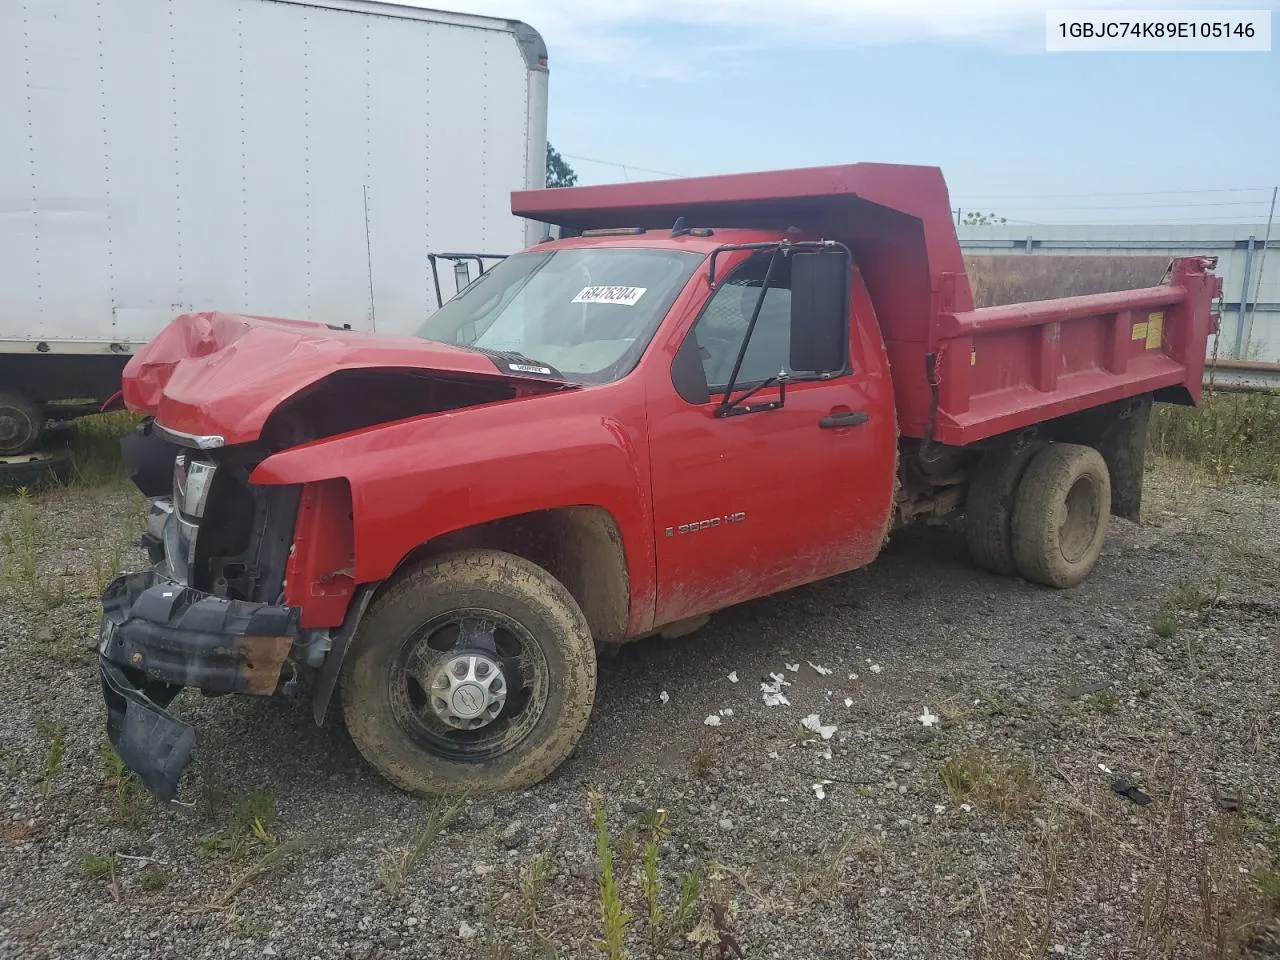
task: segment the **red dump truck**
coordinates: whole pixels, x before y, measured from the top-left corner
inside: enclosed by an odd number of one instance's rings
[[[1111,514],[1137,520],[1151,403],[1197,403],[1220,282],[1206,258],[1175,260],[1162,286],[975,310],[939,169],[861,164],[708,178],[514,193],[513,214],[557,226],[560,234],[485,271],[410,336],[386,336],[291,320],[208,313],[181,316],[127,364],[123,397],[145,420],[125,451],[150,510],[145,537],[154,568],[118,579],[104,592],[100,658],[111,738],[122,758],[159,797],[173,796],[195,732],[165,709],[181,688],[263,695],[308,693],[321,723],[336,689],[351,737],[368,761],[396,785],[422,792],[503,790],[539,782],[569,756],[592,711],[598,649],[648,635],[688,631],[714,610],[870,564],[894,527],[958,516],[977,565],[1058,589],[1076,586],[1094,567]]]

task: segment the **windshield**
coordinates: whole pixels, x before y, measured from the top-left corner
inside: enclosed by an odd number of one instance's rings
[[[572,248],[522,253],[506,259],[480,277],[432,315],[415,334],[419,337],[496,353],[516,354],[553,368],[567,380],[595,383],[611,382],[628,373],[639,359],[670,305],[704,256],[680,251],[637,248]]]

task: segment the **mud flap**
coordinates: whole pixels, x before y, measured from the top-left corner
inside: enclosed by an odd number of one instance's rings
[[[117,666],[104,659],[100,659],[103,692],[108,712],[107,728],[110,741],[126,767],[136,774],[146,787],[161,801],[172,800],[177,794],[178,782],[195,745],[195,728],[176,718],[132,683]]]

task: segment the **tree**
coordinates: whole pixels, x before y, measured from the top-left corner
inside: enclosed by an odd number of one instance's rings
[[[1007,222],[1006,218],[999,217],[994,213],[989,213],[985,214],[971,211],[964,215],[960,223],[964,225],[975,226],[981,226],[1003,224]]]
[[[575,185],[577,181],[577,174],[556,149],[548,141],[546,160],[546,187],[566,187]]]

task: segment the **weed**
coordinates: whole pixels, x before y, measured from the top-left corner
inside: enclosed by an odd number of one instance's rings
[[[147,892],[157,892],[165,888],[169,882],[169,876],[164,870],[155,864],[150,864],[139,873],[138,882],[141,889]]]
[[[599,908],[601,923],[601,939],[596,944],[609,960],[623,960],[626,956],[624,941],[626,930],[631,918],[623,908],[618,884],[615,877],[613,857],[602,797],[593,791],[589,797],[595,831],[597,856],[601,869],[599,880]]]
[[[383,871],[380,879],[382,887],[393,896],[398,895],[418,861],[440,833],[456,820],[464,803],[461,798],[436,801],[427,811],[427,817],[422,827],[413,836],[408,844],[394,855]]]
[[[681,872],[677,904],[670,917],[665,933],[666,942],[685,936],[692,928],[701,892],[702,876],[698,869]]]
[[[38,511],[26,486],[17,489],[17,501],[11,513],[12,530],[6,529],[0,539],[0,586],[5,594],[12,596],[36,594],[39,573],[38,550],[44,539],[43,525]]]
[[[210,909],[224,909],[232,904],[236,896],[247,886],[262,876],[272,872],[281,867],[296,854],[311,848],[314,844],[307,838],[298,838],[273,847],[243,870],[233,876],[227,888],[212,898],[208,905]]]
[[[976,751],[969,751],[957,757],[946,758],[939,771],[942,782],[954,802],[970,799],[1003,815],[1015,815],[1024,812],[1039,796],[1033,763],[1023,760],[986,757]]]
[[[23,754],[19,747],[7,746],[0,746],[0,767],[6,775],[12,776],[16,774],[23,768]]]
[[[655,952],[660,948],[660,940],[663,929],[663,913],[660,896],[660,889],[658,877],[658,861],[659,843],[656,835],[651,834],[645,845],[644,856],[641,874],[641,887],[646,903],[651,944]]]
[[[1206,391],[1201,405],[1193,409],[1158,403],[1152,416],[1150,449],[1165,457],[1173,457],[1199,465],[1218,477],[1245,476],[1280,482],[1280,395],[1257,394],[1251,395]]]
[[[522,871],[519,879],[520,903],[517,909],[517,925],[535,939],[542,953],[552,956],[558,955],[551,937],[543,928],[542,920],[540,916],[541,902],[545,889],[552,876],[551,862],[549,857],[543,853],[535,855],[526,869]],[[490,929],[494,928],[492,923],[485,925]]]
[[[127,410],[79,418],[69,446],[74,465],[73,485],[81,487],[93,487],[123,483],[128,479],[119,442],[122,437],[134,431],[138,422],[138,417]]]
[[[1118,707],[1119,696],[1114,689],[1105,689],[1092,694],[1087,701],[1088,707],[1095,712],[1107,714],[1114,713]]]
[[[1194,613],[1198,613],[1216,604],[1220,598],[1224,584],[1224,576],[1219,573],[1210,589],[1205,587],[1195,580],[1186,576],[1179,578],[1171,594],[1171,602],[1178,608]]]
[[[104,734],[100,757],[100,766],[104,786],[112,791],[113,799],[112,822],[134,828],[141,826],[142,814],[140,807],[141,794],[137,780],[127,768]]]
[[[1271,911],[1280,911],[1280,860],[1265,868],[1255,872],[1254,881],[1262,902],[1262,906]]]
[[[237,915],[233,913],[230,922],[231,929],[242,938],[249,939],[267,934],[273,929],[271,924],[256,916],[249,914]]]
[[[1177,634],[1179,626],[1178,618],[1173,612],[1166,610],[1161,610],[1152,617],[1151,624],[1152,629],[1156,636],[1162,639],[1171,639]]]
[[[706,743],[697,748],[690,759],[690,770],[697,778],[706,780],[712,777],[718,765],[718,758],[715,750]]]
[[[241,859],[253,850],[276,843],[275,837],[269,832],[277,817],[277,808],[274,796],[265,790],[255,790],[228,799],[215,792],[209,801],[215,804],[222,800],[229,808],[224,829],[196,838],[197,855],[205,859],[224,857],[233,860]]]
[[[89,851],[85,851],[77,861],[74,870],[76,875],[82,879],[101,880],[113,876],[117,865],[117,859],[115,854],[104,855]]]
[[[65,754],[67,727],[65,723],[51,721],[46,718],[39,718],[36,722],[37,734],[45,746],[43,773],[43,786],[45,798],[52,794],[54,782],[60,771]]]
[[[802,900],[824,902],[839,895],[845,885],[846,864],[858,835],[851,831],[836,842],[825,844],[816,854],[797,861],[792,864],[798,891]],[[720,869],[730,873],[729,868],[719,865]],[[744,889],[750,889],[743,883]]]
[[[41,610],[46,612],[56,609],[66,603],[70,598],[70,592],[67,587],[66,580],[64,576],[50,576],[52,577],[39,579],[35,586],[35,596]]]

